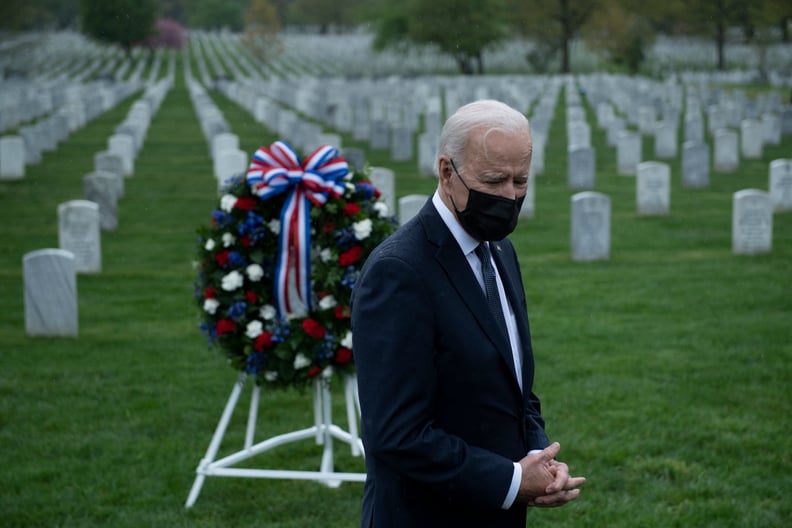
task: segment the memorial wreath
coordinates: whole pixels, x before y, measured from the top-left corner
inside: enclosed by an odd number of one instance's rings
[[[200,328],[211,346],[220,349],[234,368],[254,375],[257,383],[280,387],[301,386],[321,374],[354,373],[350,317],[350,295],[363,263],[373,249],[394,230],[397,222],[366,175],[350,172],[347,163],[333,146],[324,145],[302,160],[286,142],[278,141],[267,147],[261,147],[255,154],[245,175],[228,179],[222,188],[217,209],[212,212],[210,225],[199,227],[198,277],[195,283],[195,298],[200,308],[201,318]]]

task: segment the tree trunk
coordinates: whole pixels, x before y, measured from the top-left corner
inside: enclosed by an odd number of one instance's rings
[[[718,70],[721,71],[725,70],[725,33],[726,31],[724,22],[719,21],[717,24],[716,31],[717,58],[718,62]]]

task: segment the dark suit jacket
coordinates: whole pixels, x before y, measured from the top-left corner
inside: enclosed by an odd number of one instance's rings
[[[409,528],[448,526],[459,527],[525,527],[526,507],[517,504],[509,510],[501,510],[513,473],[513,461],[521,460],[529,450],[548,446],[538,400],[532,392],[534,368],[524,291],[514,247],[506,240],[492,244],[492,252],[517,319],[523,354],[523,392],[516,381],[510,347],[486,306],[485,297],[462,251],[429,200],[418,215],[399,229],[370,255],[354,288],[352,306],[353,342],[362,411],[362,436],[366,453],[367,480],[364,488],[362,526]]]

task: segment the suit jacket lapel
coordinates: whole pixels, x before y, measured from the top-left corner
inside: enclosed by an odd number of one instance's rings
[[[438,246],[436,259],[448,276],[452,285],[463,300],[468,309],[478,321],[489,339],[493,342],[511,371],[514,382],[518,388],[510,344],[507,337],[500,332],[497,323],[487,308],[485,296],[465,256],[460,249],[458,244],[439,215],[430,201],[424,206],[419,214],[422,222],[425,227],[429,241]]]

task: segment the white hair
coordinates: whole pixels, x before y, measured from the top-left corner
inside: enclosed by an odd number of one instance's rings
[[[436,160],[439,160],[439,155],[445,155],[452,159],[456,167],[461,170],[465,162],[465,150],[472,131],[484,128],[484,137],[494,130],[510,132],[530,131],[529,123],[525,115],[504,103],[496,100],[478,100],[460,107],[445,123],[441,132]],[[434,170],[438,171],[438,165],[436,161]]]

